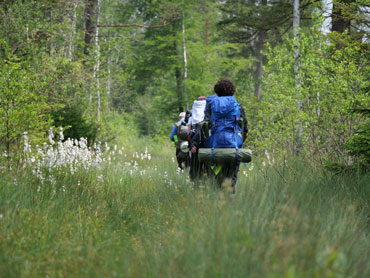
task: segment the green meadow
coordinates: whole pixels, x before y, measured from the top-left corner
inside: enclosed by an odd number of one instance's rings
[[[68,168],[49,171],[42,182],[27,168],[2,172],[0,182],[0,277],[242,277],[331,278],[370,277],[370,240],[369,235],[370,197],[369,176],[354,174],[350,176],[336,175],[311,167],[303,160],[292,159],[270,162],[263,157],[255,157],[252,163],[241,166],[235,196],[224,189],[214,188],[212,181],[206,179],[194,184],[189,181],[187,174],[178,172],[171,147],[153,143],[148,146],[145,156],[145,142],[141,141],[118,151],[105,151],[102,168],[79,169],[72,175]]]

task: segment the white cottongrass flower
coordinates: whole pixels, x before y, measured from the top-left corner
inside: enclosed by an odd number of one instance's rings
[[[252,163],[250,167],[249,166],[249,171],[252,171],[254,167],[254,165]]]
[[[270,160],[270,157],[268,152],[267,151],[266,149],[265,154],[267,159]]]
[[[168,174],[166,170],[164,173],[164,183],[167,183],[168,181]]]
[[[59,133],[60,137],[60,141],[63,141],[64,139],[63,129],[61,128],[60,127]]]
[[[48,136],[49,142],[51,145],[54,145],[55,141],[54,140],[54,136],[53,131],[50,127]]]
[[[24,143],[24,154],[30,153],[31,151],[31,145],[29,145],[28,137],[27,134],[29,133],[25,132],[23,133]]]
[[[267,166],[266,165],[265,161],[262,162],[263,167]]]
[[[4,219],[3,218],[3,214],[0,214],[0,220]]]
[[[31,151],[31,147],[28,142],[27,132],[24,133],[24,149],[26,165],[32,169],[33,174],[39,178],[42,184],[44,180],[43,171],[45,167],[50,171],[48,172],[57,171],[61,169],[68,169],[73,176],[79,168],[83,169],[86,171],[93,167],[96,168],[101,169],[102,157],[101,146],[100,142],[96,143],[92,149],[88,147],[86,138],[81,138],[80,140],[67,138],[64,142],[60,141],[55,144],[53,132],[50,129],[49,134],[49,144],[45,142],[42,149],[36,145],[36,155],[32,155]],[[63,139],[64,137],[60,129],[60,138]],[[53,185],[54,181],[50,180]]]

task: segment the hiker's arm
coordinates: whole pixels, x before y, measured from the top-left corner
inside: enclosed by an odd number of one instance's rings
[[[172,130],[170,136],[170,138],[173,142],[174,140],[174,135],[178,134],[177,133],[177,128],[176,123],[174,126],[173,124]]]
[[[199,147],[201,143],[200,128],[198,125],[197,128],[196,127],[195,132],[190,143],[190,145],[189,147],[192,153],[195,153],[197,148]]]

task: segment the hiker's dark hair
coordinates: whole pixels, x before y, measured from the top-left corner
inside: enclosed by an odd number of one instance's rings
[[[215,93],[219,96],[233,96],[235,92],[235,87],[231,81],[227,79],[221,79],[215,84],[214,89]]]

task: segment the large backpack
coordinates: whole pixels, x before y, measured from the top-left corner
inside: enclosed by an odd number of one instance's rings
[[[180,141],[187,141],[188,139],[188,127],[185,125],[180,124],[182,123],[176,123],[176,125],[178,128],[177,136]]]
[[[242,131],[239,125],[240,115],[240,106],[233,96],[214,97],[211,102],[211,136],[207,139],[208,147],[215,148],[241,148],[243,143],[242,138]]]

